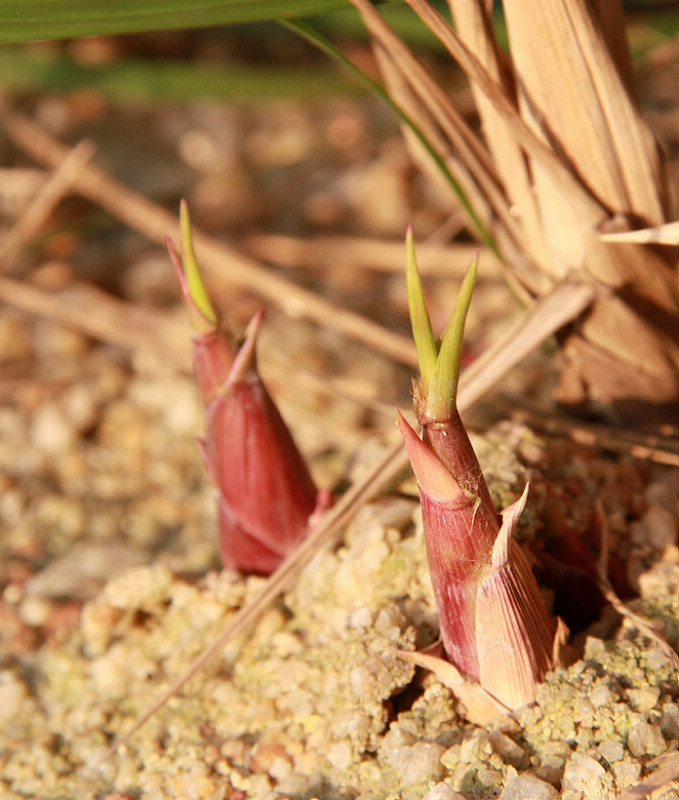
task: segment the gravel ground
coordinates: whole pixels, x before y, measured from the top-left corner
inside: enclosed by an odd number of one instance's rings
[[[436,637],[436,618],[426,564],[418,505],[411,484],[364,507],[346,530],[340,549],[319,553],[291,589],[244,635],[228,645],[215,661],[111,759],[93,768],[114,736],[122,734],[182,671],[238,608],[261,589],[263,580],[215,570],[213,498],[197,456],[192,434],[200,424],[192,381],[155,360],[140,358],[128,369],[94,348],[84,356],[78,381],[34,407],[3,408],[0,460],[5,487],[0,511],[4,528],[3,655],[0,689],[2,797],[377,798],[610,798],[639,780],[647,763],[679,748],[679,693],[675,664],[661,646],[606,615],[606,639],[588,636],[581,661],[548,676],[534,707],[481,728],[469,724],[449,689],[399,658],[396,650],[425,646]],[[615,552],[624,555],[628,580],[642,595],[635,605],[674,646],[679,640],[679,563],[676,471],[605,457],[561,441],[550,448],[524,426],[500,423],[475,441],[499,505],[514,497],[527,477],[532,479],[532,500],[518,535],[531,552],[556,525],[567,525],[584,536],[595,496],[602,502]],[[17,459],[17,443],[30,443]],[[29,576],[27,564],[43,564]]]
[[[98,765],[107,748],[162,694],[264,582],[218,569],[214,496],[194,440],[203,425],[194,384],[184,369],[146,349],[97,340],[47,314],[30,315],[6,303],[0,309],[0,789],[3,798],[216,799],[507,800],[609,800],[645,777],[679,749],[679,687],[673,651],[679,644],[679,475],[676,468],[632,459],[506,420],[483,425],[474,442],[499,508],[515,501],[529,478],[532,492],[517,534],[534,566],[548,607],[571,625],[578,659],[548,676],[534,706],[481,727],[471,724],[450,690],[397,655],[433,643],[437,628],[415,487],[409,477],[361,509],[343,533],[340,546],[320,551],[292,587],[114,755]],[[408,221],[426,238],[456,217],[414,169],[395,127],[375,105],[346,98],[237,107],[206,101],[151,111],[113,108],[94,92],[2,100],[30,106],[33,117],[67,142],[86,134],[97,141],[98,159],[125,182],[174,211],[179,195],[188,195],[198,226],[246,246],[261,231],[302,237],[327,232],[400,240]],[[340,494],[395,438],[393,404],[408,404],[410,371],[335,334],[271,311],[262,336],[262,370],[320,484]],[[28,284],[57,293],[84,279],[141,309],[160,311],[189,339],[167,255],[73,197],[61,203],[46,225],[6,268]],[[332,271],[321,264],[292,273],[295,281],[405,333],[403,275],[365,270],[358,260]],[[482,280],[470,317],[469,359],[494,340],[516,312],[512,297],[494,276]],[[4,138],[0,150],[13,188],[0,192],[3,232],[17,217],[21,192],[36,176]],[[670,105],[667,85],[649,68],[642,74],[644,96],[671,151],[679,140],[675,118],[652,100]],[[544,398],[553,376],[554,358],[543,352],[502,388]],[[603,538],[610,551],[608,577],[620,597],[651,626],[618,615],[603,601],[595,573]],[[240,288],[218,301],[238,329],[259,302]],[[436,279],[431,310],[438,326],[448,311],[457,279]],[[675,798],[678,785],[669,783],[652,797]]]

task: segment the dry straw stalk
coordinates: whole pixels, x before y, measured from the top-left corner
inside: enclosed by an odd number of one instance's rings
[[[475,143],[448,96],[387,26],[377,10],[366,0],[353,0],[373,37],[387,85],[423,128],[438,131],[432,142],[464,186],[471,186],[469,197],[477,213],[494,235],[515,288],[532,297],[544,294],[565,277],[593,280],[603,289],[581,326],[563,333],[565,362],[557,395],[566,403],[625,414],[668,413],[679,404],[679,339],[675,336],[679,311],[679,278],[676,250],[602,239],[601,233],[663,225],[670,218],[669,192],[662,153],[640,114],[630,90],[632,74],[620,1],[592,2],[580,0],[506,0],[504,4],[511,58],[497,45],[491,15],[492,4],[481,0],[449,0],[456,30],[426,0],[406,0],[443,43],[469,77],[481,122],[481,137]]]

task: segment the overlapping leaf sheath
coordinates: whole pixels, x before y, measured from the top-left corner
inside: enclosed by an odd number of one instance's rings
[[[220,531],[220,554],[223,565],[246,573],[267,574],[272,573],[306,535],[312,515],[328,505],[329,495],[325,492],[318,493],[305,462],[257,372],[254,347],[263,312],[258,312],[249,325],[242,343],[238,345],[220,327],[218,318],[207,295],[192,247],[188,212],[184,202],[181,208],[183,259],[179,257],[170,242],[170,251],[189,311],[193,332],[194,371],[205,409],[205,436],[199,443],[208,469],[217,488]]]
[[[420,491],[427,553],[440,622],[442,640],[447,659],[509,708],[517,708],[535,700],[536,685],[552,665],[555,628],[545,611],[536,582],[525,557],[512,535],[526,500],[527,492],[500,516],[496,513],[478,461],[455,405],[464,322],[475,279],[476,264],[469,270],[456,308],[439,347],[435,341],[427,313],[415,261],[411,234],[408,238],[408,277],[410,308],[421,373],[415,396],[415,411],[423,430],[421,439],[400,414],[399,423]]]

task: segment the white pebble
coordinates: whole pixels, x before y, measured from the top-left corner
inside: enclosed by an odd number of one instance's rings
[[[649,723],[641,722],[633,726],[628,733],[628,747],[631,753],[635,756],[640,757],[648,755],[653,756],[658,756],[665,752],[666,748],[666,744],[661,731],[658,727]]]
[[[20,603],[19,615],[22,621],[29,626],[38,627],[44,625],[48,619],[52,608],[51,603],[41,598],[29,596]]]
[[[621,742],[617,741],[610,740],[601,742],[598,748],[599,753],[601,757],[611,764],[620,761],[624,755],[624,748]]]
[[[644,515],[643,521],[648,532],[648,537],[650,542],[656,549],[663,550],[668,546],[676,543],[679,524],[676,516],[664,507],[657,505],[650,506]]]
[[[434,779],[441,778],[444,770],[440,760],[445,748],[434,743],[421,741],[416,743],[411,747],[402,748],[393,755],[392,765],[402,774],[405,785],[413,785],[427,779]]]
[[[565,796],[567,791],[584,794],[589,797],[597,797],[602,796],[602,789],[604,784],[610,783],[610,777],[600,763],[586,753],[574,752],[567,763],[564,772],[562,787]]]
[[[13,716],[19,711],[22,701],[27,694],[27,690],[25,684],[9,671],[0,672],[0,719],[8,719]]]
[[[423,800],[465,800],[464,796],[455,791],[450,785],[444,782],[442,782],[437,784],[433,787],[424,795]]]
[[[327,757],[328,760],[333,767],[338,770],[346,770],[350,766],[352,759],[351,747],[348,741],[342,741],[333,745],[328,752]]]
[[[620,788],[636,784],[640,778],[642,766],[640,762],[627,758],[612,765],[612,770],[617,786]]]
[[[71,423],[67,421],[61,409],[53,403],[45,403],[36,410],[32,418],[30,435],[31,443],[39,450],[52,455],[64,452],[72,445],[76,438],[76,432]]]
[[[510,781],[501,793],[499,800],[557,800],[559,796],[558,791],[551,785],[530,774],[524,774],[517,777]]]
[[[350,622],[351,627],[355,629],[367,629],[373,626],[373,612],[371,608],[367,606],[363,606],[359,608],[351,615]]]
[[[629,705],[635,710],[641,712],[648,712],[656,706],[660,696],[660,688],[652,686],[644,686],[639,688],[629,689],[627,694]]]

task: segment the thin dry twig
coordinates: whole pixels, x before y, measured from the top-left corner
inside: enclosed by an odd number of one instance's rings
[[[585,446],[616,453],[624,453],[634,458],[672,466],[679,466],[679,437],[663,433],[662,429],[653,433],[632,430],[628,427],[623,429],[603,424],[587,423],[559,417],[528,406],[525,400],[518,402],[506,397],[498,404],[515,419],[524,422],[533,429],[542,432],[565,437]]]
[[[7,232],[0,242],[0,259],[6,259],[38,232],[43,226],[58,203],[70,190],[78,175],[95,154],[95,146],[90,142],[84,139],[70,151],[39,190],[12,228]]]
[[[416,364],[415,348],[409,338],[392,332],[350,311],[339,309],[327,300],[269,271],[256,262],[237,253],[224,244],[194,229],[194,243],[198,259],[211,275],[212,282],[234,284],[247,288],[278,307],[291,316],[306,318],[361,342],[399,362],[411,366]],[[73,177],[73,189],[104,208],[119,219],[163,247],[167,237],[180,238],[179,224],[175,216],[116,181],[100,168],[89,164]],[[14,142],[37,161],[56,169],[67,156],[70,151],[40,127],[22,115],[12,114],[3,119],[7,130]]]
[[[628,243],[651,244],[679,246],[679,222],[671,222],[663,225],[635,230],[618,232],[602,233],[600,237],[602,241],[614,243]]]
[[[144,309],[116,298],[90,283],[79,281],[71,283],[68,288],[56,294],[41,289],[19,280],[0,276],[0,299],[27,312],[50,319],[99,339],[133,349],[143,348],[156,353],[185,371],[190,369],[190,350],[189,341],[183,325],[159,311]]]
[[[404,242],[343,236],[324,236],[312,239],[303,239],[277,234],[258,234],[243,238],[241,246],[262,261],[293,268],[311,268],[321,270],[345,269],[352,266],[384,273],[403,273]],[[457,244],[445,246],[425,243],[418,244],[418,267],[422,275],[459,279],[463,277],[479,248],[472,244]],[[493,257],[489,250],[482,248],[480,258],[485,268]]]

